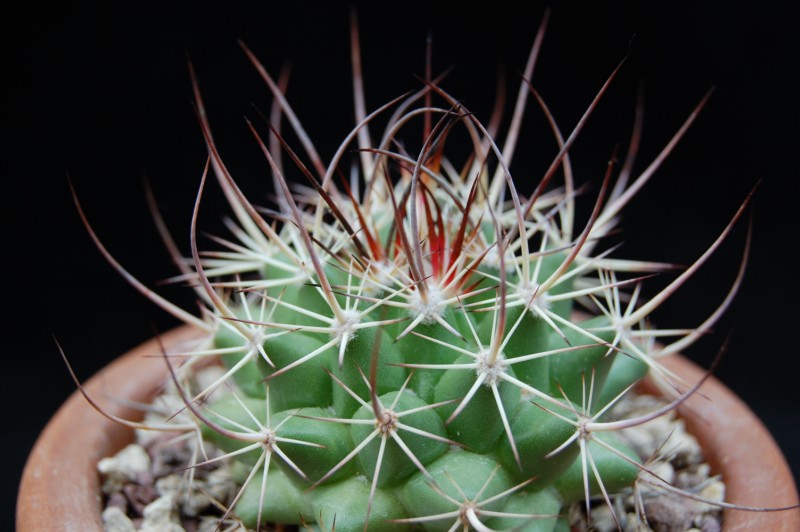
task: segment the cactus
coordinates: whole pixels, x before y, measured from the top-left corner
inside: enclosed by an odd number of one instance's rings
[[[241,46],[275,97],[272,123],[248,123],[256,148],[262,151],[275,188],[276,209],[257,209],[241,192],[217,150],[197,83],[194,96],[210,157],[195,200],[190,261],[182,261],[182,280],[191,280],[205,311],[197,318],[150,291],[112,261],[144,293],[169,312],[203,332],[203,340],[178,368],[165,356],[185,405],[172,430],[194,433],[222,453],[192,466],[227,460],[241,487],[222,520],[234,516],[253,529],[270,522],[343,530],[563,529],[565,506],[631,488],[647,468],[613,433],[669,412],[697,388],[686,388],[666,407],[638,419],[608,420],[606,414],[646,373],[672,383],[658,358],[686,347],[710,329],[738,288],[741,274],[718,310],[705,322],[684,330],[661,331],[648,322],[649,315],[693,274],[720,245],[744,211],[745,203],[699,259],[646,302],[640,288],[646,278],[670,265],[614,258],[600,243],[618,227],[620,211],[655,172],[705,105],[703,98],[656,159],[637,177],[612,154],[587,220],[579,221],[575,202],[584,191],[575,180],[567,152],[621,66],[614,68],[574,129],[564,135],[529,81],[544,30],[543,22],[523,75],[515,113],[502,145],[493,130],[432,79],[368,114],[356,89],[356,124],[330,162],[322,162],[278,84],[245,45]],[[510,173],[522,111],[537,106],[548,122],[557,145],[550,168],[525,194]],[[217,251],[200,252],[196,222],[209,177],[215,178],[231,207],[230,237],[216,238]],[[216,381],[198,390],[191,375],[211,358],[224,368]],[[285,117],[299,140],[300,154],[281,135],[279,116]],[[354,79],[360,82],[358,36],[354,29]],[[300,171],[306,185],[289,185],[286,173]],[[152,428],[170,431],[170,422]]]

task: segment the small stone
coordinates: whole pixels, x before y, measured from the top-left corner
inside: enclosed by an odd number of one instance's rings
[[[177,514],[177,507],[174,496],[170,495],[165,495],[157,499],[146,507],[143,512],[144,518],[140,531],[143,532],[185,532],[185,530],[180,524]]]
[[[721,532],[722,529],[719,517],[706,514],[700,517],[698,525],[701,532]]]
[[[150,457],[142,446],[135,444],[129,444],[114,456],[101,459],[98,463],[98,470],[104,477],[103,492],[109,494],[121,491],[125,484],[138,481],[143,477],[148,477],[151,463]]]
[[[591,520],[590,522],[592,529],[598,532],[609,532],[616,531],[618,528],[612,512],[609,506],[605,504],[598,506],[591,509]]]
[[[683,489],[692,490],[706,482],[710,475],[710,467],[706,464],[696,464],[681,471],[677,474],[674,485],[679,488]]]
[[[176,497],[177,497],[182,488],[183,480],[180,475],[174,474],[161,478],[156,481],[155,486],[156,490],[160,496],[170,495]]]
[[[174,473],[177,468],[182,468],[191,461],[192,451],[188,442],[174,442],[174,435],[164,434],[159,438],[150,441],[147,447],[153,459],[152,474],[157,478],[165,477]]]
[[[644,532],[650,530],[644,523],[640,521],[639,517],[634,512],[630,512],[626,514],[623,526],[623,530],[626,532]]]
[[[204,487],[205,491],[215,500],[227,505],[235,495],[237,490],[237,485],[233,478],[228,468],[218,468],[210,472]]]
[[[653,483],[657,485],[661,483],[659,479],[671,484],[675,476],[675,470],[671,463],[667,461],[656,461],[645,465],[650,473],[644,472],[640,473],[640,478],[653,481]],[[663,490],[655,486],[643,482],[639,484],[639,489],[642,494],[663,493]]]
[[[125,514],[123,510],[116,506],[110,506],[105,509],[102,514],[102,520],[104,528],[104,532],[136,532],[136,529],[133,523]]]
[[[720,502],[724,501],[725,495],[725,485],[720,480],[715,478],[710,480],[703,488],[698,495],[703,498],[711,501]],[[719,507],[711,504],[703,503],[698,503],[700,512],[707,513],[711,513],[719,510]]]
[[[177,501],[183,515],[192,517],[198,515],[212,504],[208,495],[202,492],[206,489],[206,482],[195,477],[193,486],[188,486],[188,480],[178,475],[171,475],[158,480],[156,484],[156,488],[161,495],[170,495]]]
[[[210,366],[198,372],[195,376],[195,384],[198,390],[205,390],[217,383],[225,375],[226,371],[222,366]],[[205,397],[205,401],[211,405],[215,400],[221,396],[224,396],[224,393],[216,393],[220,389],[225,390],[229,388],[217,386],[217,388],[210,394]]]
[[[106,503],[106,507],[116,507],[120,509],[123,513],[127,513],[128,505],[128,498],[121,492],[116,492],[108,496]]]
[[[131,507],[134,511],[136,515],[142,516],[145,508],[145,507],[154,501],[159,496],[152,485],[140,485],[133,483],[128,483],[123,487],[123,491]]]
[[[659,448],[662,444],[664,439],[673,429],[673,420],[668,416],[662,416],[646,423],[623,430],[621,433],[636,453],[642,457],[649,457],[656,453]]]
[[[677,467],[697,463],[702,461],[702,449],[694,436],[686,432],[684,421],[679,419],[674,421],[675,426],[672,435],[667,441],[665,448],[669,450],[674,457],[672,461]]]
[[[645,508],[648,521],[653,530],[660,532],[684,532],[691,528],[693,515],[692,508],[687,509],[687,500],[682,498],[665,495],[652,498],[645,501]]]
[[[165,393],[156,398],[145,414],[143,421],[144,425],[162,425],[169,419],[169,423],[178,424],[191,424],[191,419],[184,403],[182,399],[173,388],[171,393]],[[138,429],[135,432],[135,438],[137,442],[144,447],[149,447],[155,441],[165,439],[165,434],[159,431]],[[172,436],[166,435],[167,439]]]

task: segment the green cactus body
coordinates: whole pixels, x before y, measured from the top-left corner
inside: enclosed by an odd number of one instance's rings
[[[299,486],[278,468],[271,468],[267,476],[267,480],[264,484],[266,490],[262,490],[262,485],[259,481],[263,474],[262,470],[257,471],[253,481],[246,487],[240,500],[235,507],[237,516],[250,528],[256,528],[260,511],[262,522],[272,522],[299,525],[306,522],[314,522],[315,519],[312,504],[303,487]]]
[[[453,401],[439,408],[441,415],[448,421],[448,432],[452,439],[461,443],[474,452],[487,453],[493,449],[497,440],[504,430],[503,422],[499,410],[510,411],[516,408],[520,400],[520,392],[518,388],[506,382],[500,382],[490,385],[476,383],[475,372],[468,370],[452,369],[446,371],[437,385],[435,397],[437,402]],[[474,388],[474,395],[456,417],[451,417],[461,405],[459,400],[469,395]],[[470,358],[464,357],[456,360],[455,364],[469,362]],[[500,397],[500,405],[496,398]]]
[[[359,455],[360,470],[371,479],[375,473],[377,464],[381,464],[380,475],[377,481],[379,487],[398,484],[417,470],[417,466],[400,446],[394,438],[400,438],[406,449],[424,466],[445,453],[448,445],[443,440],[448,436],[444,425],[438,415],[430,409],[424,409],[428,404],[406,389],[403,393],[391,392],[380,397],[380,402],[384,405],[391,405],[393,412],[403,412],[414,411],[409,415],[398,418],[398,422],[413,429],[428,434],[423,435],[407,430],[395,430],[396,435],[373,439],[362,451]],[[375,430],[375,426],[356,424],[350,427],[353,444],[357,444],[365,440]],[[354,414],[353,419],[364,420],[375,419],[371,406],[363,406]],[[434,440],[429,435],[440,438]]]
[[[631,461],[635,463],[639,460],[635,453],[611,435],[601,433],[593,437],[602,440],[624,456],[628,456],[627,459],[592,440],[588,441],[586,445],[591,453],[592,460],[606,489],[613,492],[633,483],[640,471]],[[586,484],[592,496],[600,494],[600,486],[595,476],[589,476],[587,484],[583,471],[585,465],[579,456],[561,476],[555,481],[554,485],[565,502],[580,501],[584,499]],[[586,467],[591,468],[587,463]]]
[[[551,489],[537,492],[520,492],[511,496],[503,508],[503,513],[520,515],[524,517],[497,517],[487,520],[487,526],[496,530],[512,530],[520,532],[551,532],[556,529],[558,515],[562,502],[556,491]]]
[[[341,424],[325,421],[331,413],[328,408],[305,408],[307,409],[280,412],[273,416],[273,423],[280,426],[280,434],[284,437],[317,444],[319,448],[288,444],[283,446],[283,451],[288,457],[306,476],[306,481],[316,483],[333,483],[355,474],[355,464],[349,463],[338,469],[333,475],[325,476],[345,458],[352,448],[347,428]],[[278,462],[287,476],[300,483],[302,479],[283,462]]]
[[[466,348],[469,344],[438,323],[422,324],[415,329],[415,334],[406,335],[396,343],[408,364],[446,364],[454,362],[459,356],[458,352],[453,348]],[[428,369],[415,369],[411,378],[409,385],[421,398],[429,402],[433,402],[437,384],[443,376],[442,370]],[[450,309],[444,317],[447,322],[462,335],[469,335],[469,328],[465,321],[471,319],[456,309]],[[436,343],[416,335],[434,339],[448,345]]]
[[[215,402],[211,408],[208,417],[212,421],[227,429],[234,430],[249,430],[257,433],[260,427],[257,420],[266,420],[266,405],[263,398],[226,396]],[[206,424],[202,424],[201,429],[205,437],[227,452],[237,452],[248,446],[247,442],[228,437]],[[237,456],[238,460],[250,466],[258,463],[259,449],[255,448],[251,451]]]
[[[433,516],[448,516],[437,519],[422,521],[424,528],[432,531],[449,530],[458,517],[453,518],[452,514],[474,505],[478,513],[482,510],[499,511],[503,505],[503,499],[491,500],[496,496],[511,489],[515,485],[510,477],[497,463],[492,457],[459,450],[452,450],[428,467],[431,478],[419,473],[415,475],[401,488],[400,497],[405,507],[412,517],[423,518]]]
[[[369,373],[373,357],[376,353],[379,361],[376,377],[376,393],[381,394],[401,389],[407,377],[407,370],[401,366],[405,361],[402,353],[393,342],[392,338],[380,330],[368,329],[359,332],[357,336],[348,343],[342,367],[335,366],[332,373],[342,384],[333,388],[332,402],[338,415],[342,417],[350,417],[361,406],[350,392],[364,400],[369,400],[370,388],[363,378]]]
[[[356,532],[364,530],[378,532],[386,531],[390,532],[406,530],[406,526],[392,521],[401,518],[405,515],[394,490],[377,489],[371,497],[370,484],[364,477],[354,477],[337,484],[318,488],[311,497],[315,518],[321,530],[330,530]]]
[[[548,456],[551,452],[555,451],[575,433],[575,427],[562,419],[553,415],[548,407],[536,405],[528,401],[523,401],[511,418],[511,430],[519,458],[518,464],[507,435],[499,444],[499,458],[504,467],[520,482],[532,479],[531,489],[547,487],[572,464],[579,452],[578,446],[575,442],[552,456]],[[574,419],[575,415],[571,409],[555,406],[554,411],[568,418]]]
[[[564,330],[564,338],[551,338],[550,348],[573,346],[586,346],[585,348],[565,353],[560,356],[549,357],[550,361],[550,366],[549,370],[551,390],[555,393],[559,390],[563,390],[564,395],[574,402],[578,402],[589,393],[589,387],[594,386],[598,390],[602,389],[610,368],[617,354],[613,346],[608,343],[613,339],[613,332],[607,331],[593,332],[594,328],[606,324],[606,319],[602,317],[597,317],[578,324],[582,333],[572,329]]]
[[[183,395],[206,441],[215,445],[252,478],[233,512],[253,528],[262,520],[345,530],[445,530],[490,527],[530,531],[563,530],[568,505],[586,495],[623,490],[637,482],[639,459],[611,434],[619,426],[605,422],[614,400],[658,363],[652,338],[666,338],[646,322],[654,306],[641,301],[640,276],[657,268],[651,263],[613,259],[594,248],[616,229],[619,211],[629,199],[623,189],[605,198],[606,181],[591,219],[579,232],[574,203],[577,193],[565,158],[564,180],[525,198],[507,174],[510,162],[473,113],[433,84],[423,84],[420,94],[403,97],[360,123],[326,171],[322,163],[301,167],[317,190],[292,194],[274,154],[267,157],[278,190],[280,212],[271,219],[248,203],[221,170],[219,182],[234,207],[237,242],[216,255],[202,255],[192,246],[198,296],[207,306],[204,316],[208,339],[196,353],[198,360],[217,353],[226,374],[211,387]],[[464,126],[475,151],[462,161],[447,159],[447,131]],[[423,115],[435,124],[417,157],[404,148],[403,135]],[[338,187],[336,176],[347,166],[338,156],[353,152],[361,163],[352,165],[352,185]],[[381,119],[387,120],[381,144],[373,144],[363,126],[376,127]],[[217,149],[211,149],[212,160],[222,169]],[[676,341],[694,337],[678,330]],[[201,111],[203,129],[211,128]],[[267,145],[256,133],[259,149]]]

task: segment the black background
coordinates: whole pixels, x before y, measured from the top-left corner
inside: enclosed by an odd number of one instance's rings
[[[117,259],[150,287],[175,273],[147,212],[142,183],[148,178],[178,242],[187,250],[191,206],[205,159],[203,140],[193,112],[186,58],[193,60],[222,155],[245,190],[258,201],[267,196],[268,170],[245,128],[243,118],[269,108],[269,94],[235,42],[243,38],[274,75],[289,60],[293,69],[288,97],[326,161],[353,125],[347,4],[295,2],[289,7],[260,2],[231,2],[213,7],[193,2],[171,2],[169,7],[148,8],[144,3],[85,3],[78,7],[25,8],[23,15],[4,15],[0,109],[2,113],[3,289],[4,345],[2,472],[7,530],[23,461],[46,420],[73,389],[52,338],[57,337],[84,379],[123,351],[176,323],[137,294],[103,261],[80,223],[67,185],[69,176],[95,229]],[[639,82],[645,93],[645,128],[638,170],[645,168],[711,86],[717,88],[696,124],[624,216],[620,256],[690,264],[714,240],[757,181],[763,178],[750,207],[754,222],[753,247],[745,282],[732,308],[712,335],[687,353],[705,365],[731,330],[733,341],[717,375],[746,400],[774,433],[798,476],[800,470],[796,320],[797,283],[798,107],[797,7],[703,7],[690,2],[612,3],[591,7],[556,2],[533,83],[547,100],[563,130],[570,130],[614,66],[629,52],[627,63],[571,152],[578,181],[598,184],[614,144],[627,145]],[[423,73],[426,35],[432,35],[435,72],[455,67],[442,85],[484,120],[489,120],[499,64],[505,68],[510,104],[545,5],[532,2],[529,14],[493,1],[477,11],[465,7],[411,2],[359,7],[369,110],[420,84],[414,77]],[[696,325],[717,307],[735,276],[745,239],[745,220],[707,265],[653,317],[663,327]],[[513,171],[522,188],[541,174],[556,151],[540,113],[531,107]],[[222,202],[213,188],[203,206],[202,227],[218,233]],[[158,291],[192,310],[193,300],[185,288],[159,286]],[[649,293],[671,278],[656,279]]]

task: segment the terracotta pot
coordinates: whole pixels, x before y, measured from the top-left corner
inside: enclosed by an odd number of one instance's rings
[[[100,486],[96,468],[97,461],[116,452],[132,439],[132,431],[101,416],[76,391],[49,422],[34,447],[23,472],[17,507],[17,531],[24,532],[71,530],[85,532],[102,531]],[[712,377],[700,388],[703,396],[695,395],[680,410],[690,432],[698,438],[715,473],[721,473],[727,485],[727,500],[752,506],[780,506],[798,504],[797,489],[789,468],[777,445],[761,422],[730,390]],[[105,368],[86,383],[86,390],[97,400],[110,396],[138,402],[148,401],[156,395],[166,376],[159,341],[151,340],[126,354]],[[725,511],[725,531],[776,531],[797,532],[800,528],[800,509],[780,512],[763,512]],[[663,362],[689,382],[696,382],[704,371],[685,358],[674,356]],[[161,340],[165,346],[174,348],[196,335],[192,329],[184,327],[164,335]],[[109,413],[135,420],[138,411],[106,399],[101,402]]]

